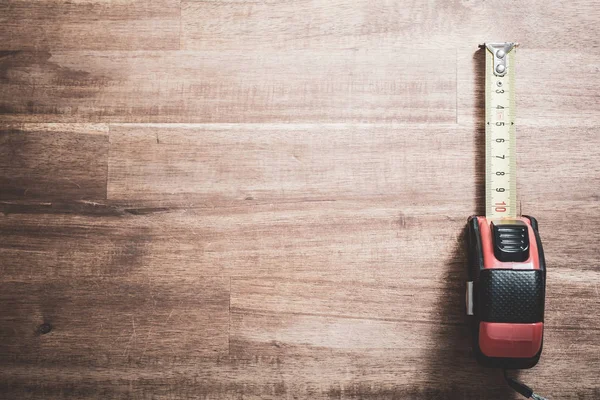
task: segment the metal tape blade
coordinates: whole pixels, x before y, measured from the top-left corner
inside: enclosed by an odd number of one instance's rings
[[[486,135],[486,215],[487,219],[508,218],[513,218],[517,216],[516,188],[516,149],[515,118],[516,114],[515,103],[515,67],[516,43],[486,43],[486,75],[485,79]]]

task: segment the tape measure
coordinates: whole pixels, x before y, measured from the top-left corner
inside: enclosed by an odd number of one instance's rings
[[[516,183],[516,149],[515,118],[516,114],[515,103],[515,73],[516,43],[486,43],[486,74],[485,78],[486,114],[486,213],[487,219],[508,217],[513,218],[517,217]]]
[[[466,311],[470,318],[475,358],[484,366],[506,369],[526,369],[536,365],[541,355],[543,339],[545,298],[546,264],[536,218],[529,216],[520,216],[517,209],[516,193],[515,76],[516,43],[485,43],[486,70],[485,78],[486,192],[486,216],[471,216],[468,220],[468,246],[469,278],[466,289]],[[528,387],[505,374],[506,381],[515,390],[528,398],[542,399]]]

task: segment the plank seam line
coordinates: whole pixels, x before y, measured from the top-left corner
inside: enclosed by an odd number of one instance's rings
[[[459,64],[458,47],[455,50],[455,58],[456,56],[455,63],[455,112],[456,110],[455,117],[455,123],[458,124],[458,110],[459,104],[458,100],[459,86],[458,72]]]
[[[180,52],[182,49],[182,32],[183,28],[182,17],[182,4],[183,0],[180,0],[179,3],[179,35],[178,40],[179,44],[178,49]]]
[[[110,164],[111,156],[110,158],[111,148],[111,129],[110,124],[106,124],[107,128],[106,136],[107,144],[106,162],[105,179],[105,184],[104,201],[108,201],[109,197],[109,182]]]
[[[144,127],[167,128],[186,128],[190,129],[197,128],[218,128],[222,129],[245,128],[265,128],[299,130],[303,129],[322,128],[348,129],[350,130],[358,128],[403,128],[426,129],[437,129],[441,130],[451,128],[456,128],[456,122],[426,123],[392,122],[386,123],[369,123],[359,122],[355,123],[341,122],[309,122],[296,123],[294,122],[251,122],[233,123],[229,122],[217,123],[206,123],[198,122],[194,123],[178,122],[167,123],[163,122],[158,123],[146,122],[109,122],[108,125],[115,127]]]
[[[228,300],[229,298],[228,307],[228,355],[231,355],[231,306],[232,286],[232,279],[230,275],[229,280],[229,293]]]
[[[415,319],[400,319],[388,318],[366,317],[347,315],[316,313],[299,312],[289,311],[270,311],[247,308],[233,307],[231,312],[239,313],[248,312],[252,314],[261,316],[278,315],[309,316],[313,317],[345,319],[357,320],[374,321],[401,323],[406,323],[428,325],[433,325],[433,324],[445,326],[467,326],[467,324],[462,322],[456,323],[447,323],[436,321],[426,321]]]

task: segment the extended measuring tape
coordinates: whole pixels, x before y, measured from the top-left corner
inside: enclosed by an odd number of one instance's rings
[[[542,351],[546,269],[543,251],[536,220],[532,217],[518,215],[516,198],[515,69],[516,43],[487,43],[483,46],[486,59],[485,87],[486,183],[486,216],[470,216],[468,223],[469,280],[467,284],[467,314],[471,316],[474,344],[474,354],[482,365],[507,369],[519,369],[530,368],[537,364]],[[507,377],[508,384],[526,397],[541,398],[525,385]]]
[[[517,217],[516,187],[516,165],[515,104],[515,65],[516,43],[498,43],[496,44],[486,44],[486,70],[485,83],[486,105],[486,218]]]

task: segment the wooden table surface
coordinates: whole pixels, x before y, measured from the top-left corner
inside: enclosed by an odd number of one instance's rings
[[[595,1],[426,1],[308,0],[277,1],[221,0],[4,0],[0,8],[0,399],[512,399],[499,371],[481,369],[474,362],[464,315],[465,255],[462,236],[467,216],[483,212],[483,55],[476,46],[486,40],[519,40],[517,75],[518,193],[522,212],[538,217],[548,265],[545,348],[539,365],[519,377],[551,399],[600,399],[600,134],[600,11]]]

